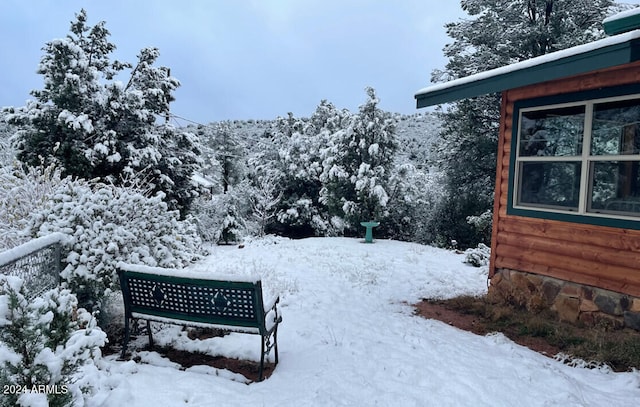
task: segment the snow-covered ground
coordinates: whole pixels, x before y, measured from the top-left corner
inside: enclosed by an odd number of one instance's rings
[[[155,352],[138,351],[141,363],[117,361],[114,355],[101,360],[99,369],[84,372],[97,383],[88,405],[99,406],[329,406],[637,406],[640,399],[640,372],[614,373],[605,369],[571,367],[518,345],[500,334],[477,336],[437,321],[414,316],[410,304],[424,297],[450,297],[462,294],[480,294],[486,292],[487,270],[464,265],[462,255],[422,245],[379,240],[372,244],[346,238],[316,238],[295,240],[269,238],[250,242],[242,249],[235,247],[214,247],[212,255],[193,268],[203,272],[229,274],[260,274],[267,290],[280,293],[283,318],[278,337],[280,361],[272,376],[263,382],[246,384],[243,376],[205,366],[196,366],[185,371]],[[170,343],[175,347],[259,361],[260,339],[255,335],[237,334],[200,341],[188,341],[178,327],[167,325],[156,335],[159,343]],[[142,338],[131,346],[142,348],[146,341]]]

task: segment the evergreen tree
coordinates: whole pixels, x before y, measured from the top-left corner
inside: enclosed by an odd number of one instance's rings
[[[344,110],[340,111],[332,104],[323,99],[309,119],[294,119],[291,114],[287,121],[281,120],[278,126],[284,142],[278,153],[277,164],[282,174],[281,181],[284,196],[277,215],[277,220],[281,224],[287,235],[299,237],[332,234],[337,232],[331,224],[327,209],[320,201],[320,194],[323,184],[321,177],[323,170],[323,161],[322,152],[329,142],[332,134],[348,125],[351,116],[349,112]]]
[[[230,122],[222,122],[217,125],[213,141],[213,148],[216,159],[220,166],[220,177],[222,184],[223,193],[227,193],[230,187],[237,184],[243,179],[245,170],[244,165],[244,148],[238,136],[237,132],[233,131]]]
[[[614,2],[606,0],[461,0],[461,6],[472,18],[446,24],[447,33],[455,41],[444,48],[444,55],[450,59],[443,71],[434,71],[432,81],[439,82],[459,78],[595,40],[603,36],[602,21],[607,15]],[[443,245],[455,238],[462,246],[473,246],[480,241],[487,243],[487,233],[480,233],[466,222],[467,216],[480,215],[492,207],[500,111],[500,94],[493,94],[456,102],[442,114],[444,123],[437,151],[445,176],[445,195],[438,205],[432,226]]]
[[[329,141],[329,147],[323,150],[323,172],[321,176],[323,187],[320,192],[321,202],[328,207],[329,214],[344,219],[346,228],[354,232],[358,230],[360,221],[383,220],[388,214],[387,206],[389,199],[388,191],[390,174],[397,145],[395,138],[395,123],[390,114],[378,108],[379,101],[373,88],[367,88],[368,101],[360,106],[359,113],[353,117],[346,129],[335,132]]]
[[[92,118],[98,117],[102,94],[102,80],[110,80],[125,64],[109,63],[109,55],[116,47],[108,41],[109,33],[103,21],[92,28],[86,25],[86,12],[82,10],[71,25],[70,33],[66,38],[53,40],[45,45],[38,71],[44,78],[44,88],[30,92],[36,98],[28,103],[25,107],[8,116],[11,121],[21,126],[16,138],[19,160],[33,166],[40,165],[43,158],[45,166],[52,162],[61,164],[69,174],[91,174],[91,164],[86,155],[92,150],[89,142],[93,137],[95,130]]]
[[[99,355],[99,348],[106,343],[106,335],[95,325],[95,321],[87,311],[79,307],[75,297],[69,290],[57,288],[46,292],[40,297],[28,298],[22,280],[16,277],[0,275],[0,376],[0,386],[4,388],[8,386],[19,386],[24,390],[37,390],[39,386],[56,386],[57,391],[46,394],[42,391],[5,393],[0,399],[0,406],[33,405],[66,406],[82,404],[82,392],[88,388],[81,389],[74,381],[74,375],[80,367]]]
[[[192,200],[191,185],[187,181],[198,162],[199,151],[196,138],[168,125],[169,105],[179,84],[166,67],[155,67],[160,52],[155,48],[142,48],[135,66],[117,61],[111,62],[110,55],[116,47],[109,40],[109,33],[103,21],[90,28],[87,24],[86,12],[82,10],[71,25],[70,34],[65,38],[52,41],[46,44],[38,71],[44,78],[44,89],[31,91],[35,99],[21,109],[10,109],[9,120],[21,127],[14,138],[19,160],[31,166],[54,163],[62,167],[65,174],[86,178],[98,178],[118,183],[124,178],[139,177],[149,183],[153,190],[164,192],[171,207],[185,212]],[[113,79],[118,74],[123,75],[124,69],[132,69],[126,85]]]
[[[16,151],[12,148],[10,140],[11,136],[15,131],[14,127],[8,124],[5,119],[5,114],[0,110],[0,167],[6,166],[11,164],[15,159]]]

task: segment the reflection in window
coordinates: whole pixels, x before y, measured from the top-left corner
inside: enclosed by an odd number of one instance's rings
[[[518,195],[518,204],[524,204],[533,206],[548,207],[556,207],[566,209],[577,209],[579,201],[581,165],[580,162],[522,162],[520,166],[519,186]]]
[[[597,104],[594,107],[591,150],[591,155],[609,155],[638,154],[640,151],[640,126],[637,125],[640,121],[640,105],[638,100],[626,100],[621,101]]]
[[[593,212],[608,213],[622,212],[623,213],[636,213],[640,212],[640,162],[636,161],[600,161],[598,162],[593,162],[591,170],[593,182],[590,197],[590,203],[589,210]]]
[[[574,101],[572,105],[538,106],[519,111],[518,135],[514,142],[515,168],[512,204],[516,207],[552,212],[566,213],[613,218],[630,218],[640,221],[640,95],[628,95],[596,100]]]
[[[585,105],[536,111],[522,112],[520,127],[520,138],[519,155],[523,157],[546,156],[574,156],[582,154],[582,140],[584,129]]]

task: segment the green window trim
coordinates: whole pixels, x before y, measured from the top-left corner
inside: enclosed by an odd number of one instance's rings
[[[541,158],[528,153],[518,154],[521,148],[519,134],[521,130],[521,113],[532,112],[578,106],[588,106],[585,113],[592,116],[593,108],[598,103],[605,104],[609,98],[628,98],[637,99],[640,105],[640,84],[634,84],[572,93],[521,100],[514,103],[512,123],[512,132],[507,203],[507,214],[526,217],[611,227],[640,230],[640,213],[632,216],[619,213],[596,212],[593,205],[593,185],[596,181],[594,173],[596,166],[604,167],[608,164],[611,168],[629,160],[640,163],[640,155],[621,155],[600,156],[591,153],[591,146],[582,146],[586,153],[569,156],[547,156],[543,153]],[[544,165],[548,166],[566,164],[572,162],[580,162],[585,173],[579,174],[580,180],[579,190],[580,196],[580,203],[578,207],[569,209],[559,206],[536,204],[525,202],[515,203],[518,194],[516,181],[528,164]],[[591,117],[587,117],[585,126],[592,126]],[[591,127],[588,131],[591,141]]]

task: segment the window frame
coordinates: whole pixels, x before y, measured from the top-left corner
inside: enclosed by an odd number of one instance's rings
[[[640,229],[640,213],[612,211],[592,208],[592,204],[595,166],[597,162],[637,162],[640,166],[640,154],[591,155],[593,134],[592,133],[594,106],[598,104],[629,100],[637,100],[640,106],[640,84],[635,84],[595,90],[521,100],[514,103],[512,122],[512,129],[507,206],[507,214],[616,227]],[[521,128],[522,113],[575,107],[585,106],[581,154],[573,156],[520,156]],[[580,172],[578,204],[576,210],[550,205],[519,202],[520,182],[522,175],[522,164],[528,162],[544,163],[549,162],[580,162]]]

